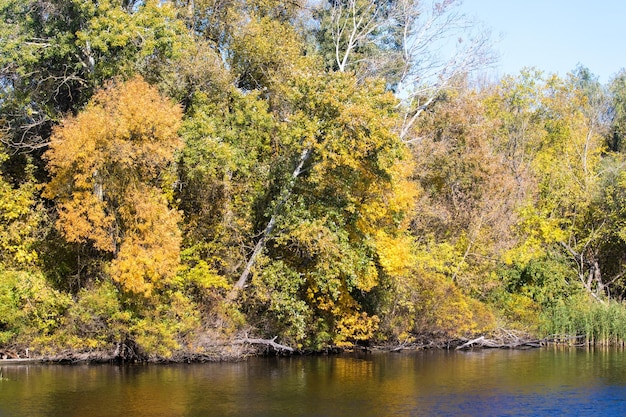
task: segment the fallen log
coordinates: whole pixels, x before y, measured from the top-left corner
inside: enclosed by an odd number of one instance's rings
[[[234,340],[233,343],[236,344],[244,344],[259,345],[263,345],[271,347],[278,352],[283,352],[283,351],[292,353],[296,350],[289,346],[283,345],[275,342],[277,337],[270,339],[250,338],[246,337],[246,338]]]
[[[16,358],[0,359],[0,366],[4,365],[27,364],[31,364],[44,362],[44,358]]]
[[[547,342],[546,340],[530,339],[518,339],[506,342],[504,341],[499,341],[485,338],[484,336],[480,336],[480,337],[470,340],[456,347],[457,350],[471,349],[475,347],[501,349],[513,349],[536,348],[544,346]]]
[[[472,340],[468,341],[462,345],[456,347],[456,350],[460,350],[472,347],[477,344],[480,344],[480,346],[483,346],[485,339],[484,335]]]

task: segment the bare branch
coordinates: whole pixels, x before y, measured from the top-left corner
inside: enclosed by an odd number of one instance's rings
[[[401,138],[405,139],[419,116],[435,99],[440,92],[449,87],[452,80],[459,76],[491,65],[495,59],[490,49],[489,32],[480,29],[478,24],[464,15],[458,13],[453,9],[460,4],[454,0],[432,3],[428,9],[423,2],[412,0],[401,0],[395,17],[404,28],[403,37],[403,64],[398,89],[405,113],[399,131]]]
[[[392,85],[397,86],[396,90],[401,101],[404,115],[397,131],[404,140],[420,115],[450,83],[456,77],[491,64],[494,60],[490,49],[489,34],[479,28],[478,23],[455,11],[461,2],[457,0],[430,1],[410,0],[398,0],[391,3],[372,0],[340,0],[332,2],[330,11],[330,27],[336,64],[339,71],[356,70],[358,80],[373,76],[383,77]],[[369,46],[373,46],[373,52],[355,52]]]
[[[331,27],[335,50],[335,58],[340,72],[345,72],[350,61],[352,52],[355,48],[368,42],[369,35],[377,29],[382,24],[378,19],[379,13],[379,9],[375,3],[370,1],[348,0],[346,4],[339,1],[335,2],[332,6],[331,15]]]

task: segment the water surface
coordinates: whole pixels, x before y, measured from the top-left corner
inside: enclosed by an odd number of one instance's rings
[[[589,416],[626,415],[626,353],[616,350],[604,351],[539,349],[526,351],[488,350],[472,352],[435,351],[282,358],[256,358],[237,363],[117,366],[109,365],[0,365],[3,379],[0,383],[0,416],[56,417],[77,416],[252,416],[497,416],[580,415]]]

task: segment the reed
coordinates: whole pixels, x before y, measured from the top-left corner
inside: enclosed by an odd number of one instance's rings
[[[626,342],[626,305],[615,301],[610,301],[604,304],[586,300],[576,299],[568,302],[554,306],[543,315],[542,326],[542,331],[546,334],[554,335],[562,340],[569,340],[569,344],[579,344],[609,346],[624,346]]]

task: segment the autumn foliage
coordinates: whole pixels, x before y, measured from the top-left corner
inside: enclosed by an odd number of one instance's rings
[[[566,333],[623,342],[624,329],[596,324],[623,315],[626,290],[626,159],[624,155],[626,76],[623,72],[604,87],[582,66],[562,78],[532,70],[477,84],[472,71],[490,59],[482,54],[485,41],[473,36],[457,43],[457,57],[442,61],[434,55],[440,44],[431,42],[468,25],[454,10],[457,2],[441,2],[429,11],[424,2],[333,1],[310,4],[269,0],[197,1],[102,1],[0,0],[0,217],[0,345],[46,352],[136,352],[139,358],[211,358],[232,354],[232,340],[255,335],[308,351],[365,344],[446,344],[509,329],[528,334]]]
[[[158,91],[139,77],[123,83],[112,83],[94,96],[87,106],[78,116],[68,119],[53,132],[49,149],[45,155],[52,180],[47,184],[44,195],[56,202],[58,217],[56,227],[69,242],[90,244],[96,249],[112,256],[111,275],[127,291],[149,294],[153,286],[166,284],[176,273],[180,247],[179,214],[168,206],[174,179],[172,169],[175,153],[183,144],[177,133],[182,115],[180,107],[159,95]]]

